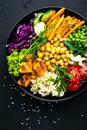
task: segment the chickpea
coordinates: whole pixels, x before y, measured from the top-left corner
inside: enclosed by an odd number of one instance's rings
[[[35,59],[38,61],[42,61],[42,59],[40,58]]]
[[[63,53],[61,56],[62,59],[66,57],[65,53],[64,55]]]
[[[54,42],[52,39],[51,41],[52,45]]]
[[[59,41],[62,42],[63,42],[63,38],[59,38]]]
[[[49,52],[44,52],[44,55],[47,56],[49,55]]]
[[[42,51],[46,50],[45,49],[45,46],[43,46],[39,49]]]
[[[60,55],[58,55],[57,57],[58,61],[60,59]]]
[[[52,49],[51,52],[53,54],[55,54],[55,49]]]
[[[68,54],[69,54],[69,51],[67,49],[65,53]]]
[[[57,55],[58,53],[59,55],[60,50],[60,47],[57,47],[55,51]]]
[[[47,61],[49,60],[49,57],[45,56],[47,57],[44,57],[44,60]]]
[[[51,67],[51,72],[55,72],[55,71],[54,67]]]
[[[67,47],[64,47],[65,51],[67,51]]]
[[[54,47],[58,47],[59,44],[56,42],[54,43]]]
[[[56,42],[58,40],[57,37],[54,37],[54,42]]]
[[[60,66],[60,68],[64,68],[64,64],[63,66]]]
[[[59,61],[59,65],[63,66],[64,64],[63,60],[61,58]]]
[[[56,59],[57,59],[58,55],[56,54],[55,53],[53,57]]]
[[[64,54],[65,52],[65,48],[63,47],[64,48],[60,48],[60,54]]]
[[[67,38],[63,38],[63,41],[67,41]]]
[[[42,62],[45,63],[46,62],[43,58]]]
[[[53,49],[54,45],[50,45],[50,48]]]
[[[59,43],[60,47],[64,47],[64,43],[60,43],[60,45]]]
[[[70,54],[66,54],[66,58],[70,59],[68,58],[70,58]]]
[[[59,63],[59,61],[55,61],[57,62],[54,64],[58,65]]]
[[[49,65],[48,68],[48,70],[51,70],[51,67],[53,66]]]
[[[49,66],[50,65],[50,61],[47,61],[46,64],[46,66]]]
[[[67,62],[63,64],[66,66],[68,66],[68,62]]]
[[[53,59],[49,62],[54,63],[56,63],[56,61],[57,60]]]
[[[37,53],[38,58],[39,57],[43,57],[43,53],[39,51]]]
[[[52,58],[53,58],[53,56],[50,52],[49,57]]]
[[[56,34],[57,39],[61,38],[60,37],[60,35],[58,34]]]
[[[49,47],[50,46],[50,42],[47,42],[46,45],[46,47]]]
[[[69,59],[65,58],[62,60],[66,63],[69,61],[67,60]]]
[[[46,51],[51,52],[51,48],[50,47],[46,47]]]

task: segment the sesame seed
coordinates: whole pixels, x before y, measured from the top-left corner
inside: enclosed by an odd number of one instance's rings
[[[56,121],[53,121],[54,124],[56,124]]]

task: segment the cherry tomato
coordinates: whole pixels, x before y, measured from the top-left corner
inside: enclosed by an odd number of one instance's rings
[[[80,86],[80,82],[70,82],[68,86],[67,87],[68,90],[70,91],[74,91],[79,90]]]
[[[71,81],[78,82],[80,80],[81,76],[80,72],[81,68],[82,67],[78,66],[71,65],[69,66],[67,71],[71,74],[73,79],[69,80]]]
[[[68,81],[67,89],[70,91],[75,91],[79,89],[80,87],[81,74],[80,73],[81,67],[79,66],[70,65],[68,68],[67,72],[71,74],[72,75],[72,79],[70,79],[69,83]]]

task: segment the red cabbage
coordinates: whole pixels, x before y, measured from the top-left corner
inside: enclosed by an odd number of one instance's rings
[[[32,20],[29,20],[31,21],[27,24],[19,24],[17,29],[16,33],[14,33],[11,39],[12,39],[8,46],[8,52],[11,53],[13,49],[15,49],[20,50],[20,49],[29,47],[30,43],[30,40],[34,35],[35,34],[33,28],[32,24]]]

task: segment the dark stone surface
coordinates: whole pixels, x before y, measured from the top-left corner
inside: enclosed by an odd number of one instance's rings
[[[87,130],[87,89],[81,94],[75,98],[69,101],[60,103],[52,103],[48,102],[48,103],[43,102],[33,99],[18,88],[14,83],[14,82],[8,74],[6,63],[6,55],[5,44],[12,29],[15,24],[24,16],[32,11],[42,7],[53,6],[59,6],[69,8],[76,11],[86,18],[87,18],[87,1],[85,0],[76,0],[78,1],[72,0],[73,1],[67,0],[46,0],[42,1],[38,0],[3,0],[1,1],[0,2],[0,130],[26,130],[30,129],[35,130],[39,130],[43,129],[48,130],[59,130],[57,129],[64,130]]]

